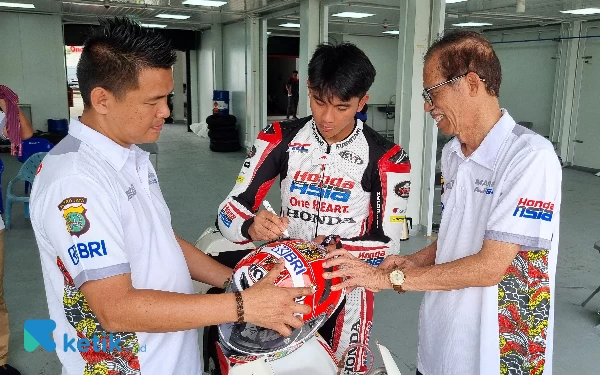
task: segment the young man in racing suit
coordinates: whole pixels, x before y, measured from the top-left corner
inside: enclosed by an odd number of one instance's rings
[[[410,166],[408,156],[399,146],[387,140],[355,117],[369,99],[367,92],[375,78],[375,69],[363,51],[351,44],[319,45],[309,63],[308,76],[309,101],[313,116],[289,122],[271,124],[261,132],[246,159],[233,189],[219,208],[218,225],[224,237],[234,242],[262,241],[277,239],[287,229],[291,238],[321,241],[326,235],[333,234],[341,236],[344,248],[369,263],[377,265],[388,255],[398,253],[401,228],[405,213],[410,185],[409,178]],[[339,360],[351,344],[368,344],[374,303],[372,292],[358,288],[347,294],[345,302],[319,332],[327,341]],[[280,180],[282,208],[281,217],[258,208],[277,176]],[[344,373],[362,372],[362,350],[350,349],[346,358]]]

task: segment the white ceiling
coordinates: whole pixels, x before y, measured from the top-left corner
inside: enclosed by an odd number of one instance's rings
[[[286,22],[299,22],[298,9],[300,0],[227,0],[227,4],[218,8],[182,5],[182,0],[3,0],[10,2],[33,2],[37,13],[61,13],[65,23],[95,23],[98,17],[129,15],[145,23],[157,23],[166,24],[171,28],[197,30],[207,29],[214,23],[231,23],[241,20],[247,16],[265,16],[273,13],[287,15],[269,19],[268,24],[270,31],[276,35],[298,35],[298,29],[285,29],[278,26]],[[589,7],[600,7],[600,0],[526,0],[525,12],[517,14],[516,7],[517,0],[467,0],[469,1],[446,5],[446,28],[452,28],[455,23],[472,21],[493,23],[487,29],[538,26],[560,23],[567,20],[579,19],[583,20],[600,19],[600,15],[590,16],[573,16],[560,13],[560,10]],[[401,0],[329,0],[330,6],[329,29],[331,33],[344,33],[362,35],[384,36],[383,31],[397,29],[400,13]],[[330,16],[335,13],[348,11],[372,13],[374,16],[361,19],[343,19]],[[159,13],[181,14],[191,16],[186,20],[167,20],[156,18]],[[4,11],[12,11],[6,8],[0,8]]]

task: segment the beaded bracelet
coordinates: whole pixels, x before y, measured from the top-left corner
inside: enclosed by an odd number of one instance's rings
[[[236,324],[240,324],[244,323],[244,312],[243,301],[242,296],[240,292],[235,292],[234,294],[236,299],[237,309],[237,314],[238,318]]]

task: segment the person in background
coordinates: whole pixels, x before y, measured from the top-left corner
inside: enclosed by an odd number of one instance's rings
[[[5,86],[0,85],[0,137],[7,139],[11,141],[11,153],[15,155],[17,147],[20,147],[21,141],[30,138],[33,134],[33,129],[31,123],[18,106],[18,97],[12,90]],[[7,364],[8,358],[8,349],[10,333],[8,311],[5,303],[3,286],[4,266],[4,235],[5,227],[2,219],[0,216],[0,375],[17,375],[21,373],[11,366]]]
[[[298,71],[294,69],[292,77],[290,77],[286,84],[286,88],[288,95],[288,103],[286,119],[289,119],[291,115],[293,119],[297,119],[297,108],[299,100],[299,84]]]

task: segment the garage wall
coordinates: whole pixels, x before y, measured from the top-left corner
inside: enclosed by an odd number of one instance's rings
[[[223,26],[223,90],[230,91],[230,113],[237,117],[238,128],[241,134],[245,134],[246,130],[246,97],[247,93],[246,84],[246,27],[244,22],[237,23]]]
[[[520,30],[484,34],[491,41],[502,66],[503,79],[500,91],[500,105],[507,109],[515,121],[528,121],[533,123],[533,130],[544,136],[548,136],[550,131],[555,78],[559,41],[538,41],[514,43],[500,43],[504,41],[521,41],[560,37],[560,29],[555,27],[537,29],[527,32]]]
[[[379,110],[370,104],[387,104],[392,100],[395,104],[396,100],[395,96],[396,90],[398,50],[398,38],[375,37],[344,35],[342,41],[352,43],[364,51],[371,61],[377,72],[375,80],[370,90],[369,108],[367,114],[368,119],[367,123],[375,129],[381,132],[386,129],[386,123],[389,130],[389,135],[393,134],[394,120],[386,117],[385,111]]]
[[[213,79],[214,74],[213,71],[213,37],[211,29],[202,32],[199,39],[200,43],[199,49],[197,50],[198,62],[198,78],[199,122],[204,122],[205,120],[212,112],[213,105],[212,100],[214,84]]]
[[[67,85],[61,16],[57,15],[43,15],[0,12],[0,33],[2,37],[0,59],[0,84],[6,85],[19,95],[20,103],[31,105],[32,117],[32,122],[34,129],[47,130],[47,118],[68,118]]]

